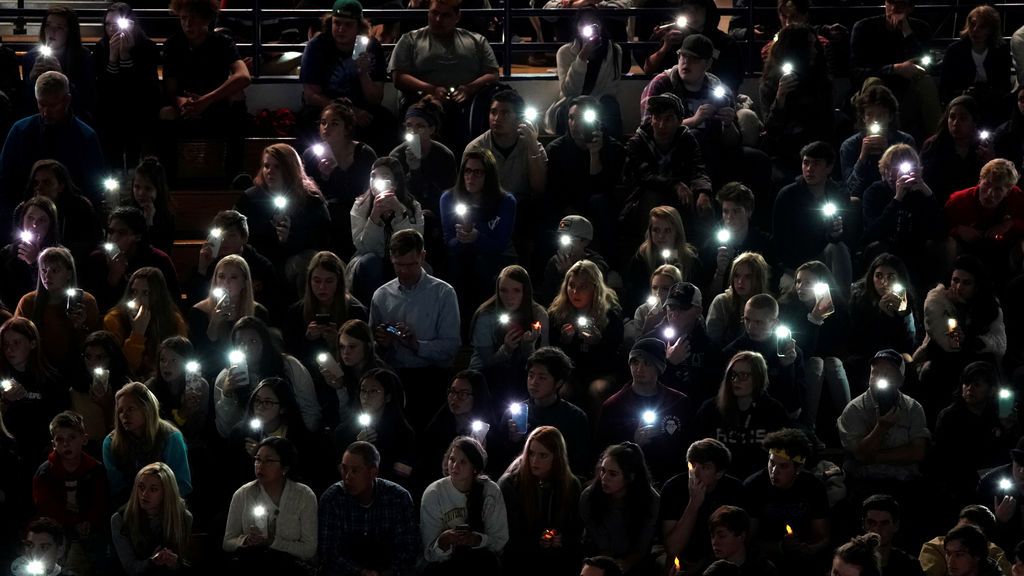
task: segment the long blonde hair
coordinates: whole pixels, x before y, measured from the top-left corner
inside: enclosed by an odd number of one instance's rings
[[[688,243],[683,222],[679,212],[672,206],[658,206],[650,209],[648,225],[645,231],[645,239],[636,252],[646,261],[649,271],[658,268],[661,259],[651,237],[650,221],[656,218],[661,219],[669,223],[674,230],[675,240],[675,249],[679,263],[678,267],[683,274],[683,279],[687,281],[691,280],[694,266],[697,261],[697,252],[694,246]]]
[[[728,285],[723,294],[725,299],[727,314],[727,325],[732,326],[741,321],[743,309],[749,297],[745,299],[735,293],[733,289],[733,284],[738,266],[748,266],[753,276],[751,293],[750,297],[755,295],[769,292],[770,267],[762,255],[755,252],[744,252],[735,257],[731,265],[728,281]]]
[[[568,319],[575,317],[578,313],[573,307],[568,296],[568,286],[571,280],[580,275],[583,280],[591,283],[594,287],[594,295],[587,315],[602,331],[608,322],[607,315],[609,311],[620,307],[616,293],[606,285],[601,271],[596,264],[589,260],[584,259],[574,263],[566,273],[558,293],[548,310],[549,317],[559,320],[551,325],[559,325]]]
[[[179,493],[173,469],[161,462],[156,462],[143,467],[136,475],[129,499],[122,512],[123,520],[122,533],[128,537],[136,553],[141,556],[148,557],[153,553],[153,549],[157,543],[148,541],[147,529],[149,519],[139,503],[138,484],[143,476],[152,475],[158,477],[162,486],[163,494],[160,512],[160,531],[162,538],[161,545],[170,549],[183,559],[187,551],[189,538],[185,518],[186,505]]]
[[[216,284],[217,275],[223,267],[230,265],[236,266],[242,273],[245,280],[245,284],[241,291],[240,302],[235,303],[236,307],[236,317],[250,316],[255,315],[255,304],[250,269],[246,261],[240,255],[226,255],[217,263],[212,276],[210,286],[210,292],[208,296],[204,301],[212,313],[217,304],[216,297],[212,294]]]
[[[141,405],[145,422],[142,437],[136,440],[124,427],[120,417],[114,417],[114,428],[111,434],[111,449],[115,463],[119,469],[130,472],[135,463],[136,454],[140,453],[151,460],[158,460],[162,455],[164,444],[174,428],[171,424],[162,420],[159,414],[159,401],[149,388],[141,382],[131,382],[122,387],[115,395],[115,411],[117,401],[126,396],[131,396]]]

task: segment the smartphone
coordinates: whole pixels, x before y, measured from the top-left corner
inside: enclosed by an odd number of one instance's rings
[[[889,413],[896,405],[897,397],[897,390],[891,385],[884,388],[873,386],[872,393],[875,400],[878,406],[879,414],[882,415]]]
[[[352,58],[354,60],[358,59],[362,54],[366,52],[368,46],[369,40],[368,36],[360,35],[356,37],[353,49]]]
[[[66,308],[66,313],[70,315],[73,311],[73,308],[81,304],[84,297],[84,291],[78,288],[68,289],[67,295]]]
[[[404,337],[404,333],[396,326],[392,324],[385,324],[385,331],[397,337],[402,338]]]
[[[330,314],[315,314],[315,323],[319,325],[328,325],[331,320]]]

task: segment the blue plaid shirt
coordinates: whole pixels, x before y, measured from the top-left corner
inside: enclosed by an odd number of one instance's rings
[[[322,562],[320,574],[328,576],[358,576],[363,569],[375,570],[397,576],[412,574],[420,555],[420,539],[418,521],[410,494],[398,484],[379,478],[375,481],[373,502],[365,507],[346,493],[341,482],[337,482],[326,490],[319,502],[319,556]]]

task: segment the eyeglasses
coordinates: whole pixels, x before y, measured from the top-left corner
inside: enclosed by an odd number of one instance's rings
[[[464,390],[459,390],[452,388],[448,388],[447,392],[448,396],[454,396],[459,399],[463,400],[473,396],[472,391]]]
[[[253,407],[269,407],[276,406],[281,403],[277,401],[257,398],[253,398]]]
[[[486,171],[483,169],[466,168],[463,170],[463,174],[466,175],[478,176],[482,177],[486,175]]]
[[[752,374],[748,372],[730,371],[727,376],[729,382],[745,382],[750,380]]]

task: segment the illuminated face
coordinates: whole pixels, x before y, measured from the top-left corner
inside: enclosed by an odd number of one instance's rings
[[[134,279],[131,283],[129,289],[129,294],[130,298],[135,300],[139,305],[149,306],[150,288],[148,280],[145,278],[140,277]]]
[[[377,474],[377,468],[369,465],[362,456],[345,452],[339,467],[344,489],[348,495],[358,498],[366,496],[371,493]]]
[[[864,532],[872,532],[880,535],[880,543],[882,547],[891,545],[894,536],[898,529],[898,525],[894,520],[891,513],[879,510],[869,510],[864,514],[863,525]]]
[[[566,286],[567,295],[572,306],[577,310],[589,310],[593,302],[595,291],[595,285],[578,274],[574,274],[569,279]]]
[[[553,376],[543,364],[535,363],[529,368],[527,376],[527,387],[530,398],[535,401],[549,399],[557,394],[558,383]]]
[[[741,263],[733,267],[732,274],[732,288],[734,293],[741,298],[748,298],[753,295],[755,281],[755,277],[753,267],[749,264],[745,263]]]
[[[448,472],[452,481],[458,484],[467,483],[471,481],[478,473],[464,453],[458,448],[452,448],[448,457]]]
[[[371,378],[367,378],[362,380],[359,393],[361,405],[364,411],[372,415],[378,415],[382,413],[387,403],[391,401],[391,396],[385,392],[384,386],[379,382]]]
[[[397,256],[391,255],[392,266],[400,283],[406,286],[412,285],[418,282],[422,273],[422,266],[426,251],[418,253],[412,250],[411,252]]]
[[[820,186],[826,183],[829,175],[834,167],[823,159],[804,156],[802,160],[802,175],[808,186]]]
[[[265,484],[274,484],[281,481],[287,473],[288,469],[282,465],[280,456],[271,446],[265,445],[260,447],[254,459],[254,472],[257,480]]]
[[[770,311],[750,307],[749,301],[745,307],[743,321],[746,332],[755,341],[764,341],[771,337],[778,322],[777,315],[773,315]]]
[[[486,181],[486,170],[483,162],[475,158],[469,158],[465,163],[462,174],[464,187],[471,194],[476,195],[483,192]]]
[[[951,278],[950,289],[955,300],[961,303],[967,303],[972,299],[976,290],[976,280],[973,274],[963,270],[954,270]]]
[[[60,294],[69,285],[72,275],[71,269],[62,262],[54,260],[40,263],[39,270],[39,274],[40,280],[45,288],[50,292]]]
[[[973,576],[977,574],[980,562],[979,558],[972,556],[961,540],[946,540],[944,544],[948,576]]]
[[[719,526],[714,529],[711,534],[711,543],[713,552],[716,559],[726,559],[738,557],[745,552],[745,534],[736,534],[723,526]]]
[[[508,102],[495,101],[490,105],[489,120],[489,128],[493,134],[501,136],[508,136],[515,133],[518,123],[518,118],[512,104]]]
[[[994,209],[1000,205],[1009,193],[1012,187],[1012,183],[1008,184],[1004,184],[995,182],[990,178],[982,178],[979,183],[978,192],[979,203],[986,209]]]
[[[882,265],[877,267],[874,272],[872,278],[872,283],[877,295],[880,297],[890,292],[892,284],[902,281],[899,278],[895,269],[889,266]]]
[[[65,547],[57,543],[51,534],[44,532],[29,532],[23,542],[24,556],[43,563],[48,571],[63,558]]]
[[[224,289],[233,302],[237,302],[246,283],[246,277],[243,270],[239,267],[231,264],[226,264],[218,267],[216,274],[213,280],[213,287],[218,287]]]
[[[738,360],[733,363],[726,376],[734,396],[738,398],[748,398],[752,396],[754,392],[753,370],[750,362],[743,360]]]
[[[647,384],[657,382],[658,376],[657,368],[644,358],[640,357],[636,357],[629,360],[629,366],[634,384]]]
[[[107,230],[107,237],[109,241],[115,244],[119,251],[123,252],[129,252],[141,239],[140,234],[133,232],[124,221],[119,218],[111,218]]]
[[[652,243],[657,250],[668,249],[675,249],[677,244],[675,229],[667,219],[655,217],[650,219],[649,228],[650,239]]]
[[[506,276],[499,279],[498,286],[498,295],[502,309],[507,310],[517,310],[522,306],[524,295],[524,289],[523,284]]]
[[[278,395],[268,386],[262,386],[252,399],[253,414],[267,429],[277,428],[280,424],[279,420],[284,414]]]
[[[790,460],[770,454],[768,462],[768,470],[771,483],[774,487],[782,489],[788,489],[793,486],[797,477],[799,470],[799,466]]]
[[[348,136],[348,129],[343,118],[332,109],[328,107],[322,112],[319,123],[319,131],[321,140],[332,144],[344,142]]]
[[[158,361],[158,367],[162,379],[166,382],[174,382],[183,377],[186,359],[176,352],[168,348],[164,348],[160,353]]]
[[[64,16],[56,15],[49,15],[46,19],[44,31],[45,43],[53,50],[55,55],[59,53],[66,47],[69,33],[69,24],[67,20]]]
[[[353,47],[359,30],[359,23],[356,19],[338,16],[331,16],[331,33],[336,46],[341,47]]]
[[[955,139],[961,139],[972,138],[977,131],[977,125],[975,120],[967,108],[961,105],[951,107],[947,121],[947,127],[951,135]]]
[[[23,230],[31,231],[37,239],[45,237],[48,233],[51,225],[50,219],[46,212],[35,206],[30,206],[25,212],[23,217],[22,224]]]
[[[158,192],[156,186],[148,179],[142,175],[136,174],[132,183],[132,192],[134,200],[141,206],[150,206],[154,204]]]
[[[739,231],[748,229],[751,214],[746,208],[739,204],[731,201],[726,201],[721,204],[723,224],[729,229],[733,231]]]

